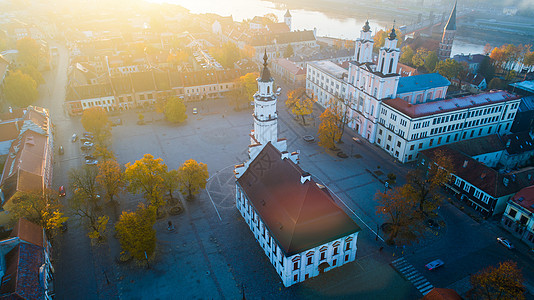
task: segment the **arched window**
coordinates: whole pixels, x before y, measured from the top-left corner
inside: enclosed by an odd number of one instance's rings
[[[357,57],[357,61],[359,61],[360,53],[360,48],[358,48]]]
[[[392,71],[394,60],[395,59],[391,58],[389,68],[389,72],[387,73],[392,73]]]
[[[385,58],[383,58],[382,57],[381,68],[380,72],[383,73],[384,64],[385,62]]]
[[[271,93],[270,92],[270,88],[271,87],[267,86],[267,94]]]

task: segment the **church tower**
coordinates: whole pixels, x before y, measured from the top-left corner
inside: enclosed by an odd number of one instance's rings
[[[372,53],[374,40],[371,36],[372,32],[370,29],[368,19],[360,32],[360,38],[356,39],[355,48],[355,61],[361,64],[361,63],[372,62]]]
[[[450,57],[454,39],[456,31],[456,18],[457,2],[455,2],[453,9],[447,22],[444,28],[442,39],[439,45],[438,59],[444,60]]]
[[[397,74],[397,68],[398,62],[400,55],[400,50],[397,46],[398,41],[395,30],[394,25],[389,35],[386,37],[384,47],[381,48],[379,52],[377,71],[385,75],[393,74]]]
[[[284,16],[284,21],[285,23],[288,27],[291,32],[291,25],[292,17],[289,11],[290,10],[287,10]]]
[[[263,146],[270,142],[281,152],[286,151],[286,139],[278,140],[277,123],[277,97],[274,90],[274,82],[267,65],[267,55],[265,51],[263,59],[264,60],[263,67],[260,76],[257,80],[258,84],[258,90],[254,95],[254,111],[253,115],[254,121],[254,129],[251,135],[251,147],[249,147],[249,155],[251,158],[255,156],[255,151],[259,152]]]

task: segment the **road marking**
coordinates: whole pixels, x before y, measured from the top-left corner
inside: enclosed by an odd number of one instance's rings
[[[391,262],[391,266],[396,270],[407,280],[411,282],[414,286],[423,296],[432,290],[433,286],[426,278],[422,275],[403,257],[401,257]]]
[[[207,188],[208,185],[206,184],[206,188],[205,189],[215,210],[220,220],[221,222],[222,220],[221,216],[212,198],[210,193]],[[233,163],[232,165],[225,167],[215,172],[215,174],[214,174],[207,179],[206,183],[208,183],[214,176],[220,174],[218,173],[228,168],[236,166]]]

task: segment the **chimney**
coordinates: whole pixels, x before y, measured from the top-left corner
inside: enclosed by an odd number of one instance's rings
[[[468,160],[464,160],[463,167],[464,168],[466,168],[468,164]]]
[[[282,160],[290,158],[289,157],[289,153],[288,151],[285,151],[281,152],[281,158]]]
[[[307,181],[311,181],[311,174],[307,172],[303,172],[301,175],[301,184],[303,184]]]

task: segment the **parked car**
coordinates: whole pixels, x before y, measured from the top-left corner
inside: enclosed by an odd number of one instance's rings
[[[192,113],[194,114],[198,114],[198,110],[195,106],[195,108],[193,108]]]
[[[64,152],[63,146],[60,146],[58,152],[61,156],[62,154],[63,156]]]
[[[362,143],[361,139],[360,139],[356,137],[351,138],[353,139],[353,141],[359,144],[363,144]]]
[[[66,192],[64,186],[60,186],[59,189],[59,195],[60,197],[64,197],[66,194]]]
[[[83,135],[84,137],[92,139],[94,138],[93,133],[89,132],[84,132]]]
[[[82,137],[84,138],[80,138],[80,141],[82,144],[86,142],[93,142],[93,140],[88,138]]]
[[[92,160],[96,158],[94,156],[89,154],[90,155],[85,155],[85,160]]]
[[[95,144],[91,143],[93,142],[87,141],[83,143],[84,146],[91,147]]]
[[[508,249],[511,250],[515,248],[513,244],[508,240],[503,237],[499,237],[498,236],[497,241],[500,243]]]
[[[86,159],[85,163],[88,165],[96,165],[98,164],[98,160],[92,159]]]
[[[72,142],[76,142],[78,138],[77,134],[73,134],[71,140]]]
[[[438,259],[435,260],[425,265],[426,268],[431,271],[444,265],[444,262],[442,260]]]
[[[311,142],[310,143],[315,141],[315,138],[311,135],[305,135],[304,137],[303,135],[303,139],[307,142]]]
[[[92,147],[90,146],[82,145],[81,148],[82,150],[86,150],[87,151],[92,149]]]

